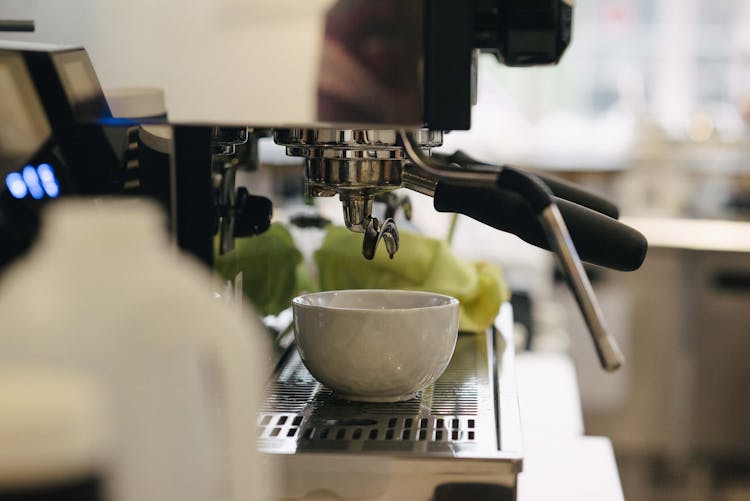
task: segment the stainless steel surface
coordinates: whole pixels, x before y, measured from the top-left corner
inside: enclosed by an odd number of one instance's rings
[[[410,179],[414,184],[416,191],[427,188],[429,184],[422,182],[417,182],[417,177],[421,178],[425,181],[432,177],[436,183],[439,179],[449,179],[485,183],[494,183],[497,177],[497,172],[480,172],[461,169],[459,165],[447,166],[433,160],[423,153],[415,137],[412,132],[402,129],[398,132],[402,139],[404,150],[406,151],[408,158],[421,172],[415,171],[415,177]],[[432,191],[434,195],[434,185]]]
[[[349,230],[360,233],[364,233],[368,225],[372,208],[373,198],[369,195],[365,195],[357,193],[348,193],[344,192],[340,196],[341,203],[343,208],[345,225]]]
[[[425,195],[432,197],[434,196],[438,180],[434,177],[414,164],[406,162],[403,168],[402,176],[404,187]]]
[[[552,204],[543,211],[540,217],[540,221],[562,267],[569,285],[575,297],[589,330],[602,367],[608,371],[613,371],[619,368],[624,362],[624,358],[614,338],[608,333],[603,316],[590,283],[573,244],[564,221],[556,205]]]
[[[326,452],[340,454],[370,454],[424,458],[483,459],[509,461],[520,467],[520,431],[517,400],[513,378],[513,361],[512,348],[498,331],[482,334],[459,334],[454,356],[446,372],[433,384],[408,401],[395,403],[357,403],[340,400],[328,389],[316,381],[305,368],[296,350],[292,351],[276,372],[267,389],[267,398],[258,417],[258,443],[261,450],[268,453],[295,454]]]
[[[308,193],[315,196],[329,196],[338,192],[343,207],[344,219],[347,228],[355,232],[364,233],[371,219],[373,198],[380,193],[401,187],[401,161],[366,159],[307,159],[306,161],[306,188]]]
[[[379,243],[383,239],[390,258],[393,258],[399,247],[399,236],[396,224],[391,218],[386,218],[382,225],[377,218],[371,217],[365,230],[365,234],[363,240],[362,254],[367,259],[373,259]]]
[[[363,193],[370,195],[399,188],[402,182],[402,164],[400,160],[396,161],[366,158],[352,159],[329,159],[307,159],[306,164],[306,176],[308,184],[334,189],[338,193],[352,192]]]
[[[399,132],[394,129],[356,129],[322,128],[313,129],[309,128],[274,129],[274,141],[278,144],[288,146],[311,147],[328,146],[345,149],[390,149],[398,151],[402,150]],[[422,148],[430,148],[442,145],[443,135],[442,131],[432,131],[425,129],[418,129],[411,132],[415,143]]]
[[[247,143],[249,131],[247,127],[216,127],[212,129],[212,135],[211,139],[214,154],[226,156],[234,154],[237,145]]]
[[[384,240],[391,258],[398,248],[398,234],[395,222],[388,217],[383,223],[372,217],[372,204],[374,197],[403,186],[403,167],[406,157],[401,136],[397,130],[357,129],[313,129],[291,128],[274,130],[274,142],[287,147],[287,155],[304,157],[306,165],[306,192],[313,196],[331,196],[338,193],[343,206],[344,220],[347,228],[355,232],[364,233],[363,254],[367,259],[373,259],[378,242]],[[420,129],[412,132],[413,147],[420,150],[427,150],[442,144],[443,132]]]
[[[214,162],[214,183],[218,185],[218,198],[217,205],[220,212],[218,233],[219,235],[219,254],[223,255],[234,249],[235,245],[234,231],[235,229],[235,218],[233,212],[236,198],[235,192],[237,164],[228,161],[226,162]]]

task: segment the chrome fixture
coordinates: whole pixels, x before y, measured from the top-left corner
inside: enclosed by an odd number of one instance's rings
[[[211,140],[214,155],[234,155],[236,146],[247,142],[249,134],[252,131],[246,127],[213,127]]]
[[[371,215],[374,197],[403,186],[402,174],[404,162],[407,157],[397,130],[334,129],[275,129],[274,134],[275,142],[286,147],[287,155],[305,158],[306,174],[306,192],[312,196],[333,196],[338,194],[343,206],[343,211],[346,227],[353,232],[364,233],[363,254],[367,259],[373,259],[379,241],[384,240],[390,258],[398,249],[398,229],[392,218],[386,217],[382,223]],[[412,132],[416,147],[425,152],[442,144],[443,132],[420,129]]]

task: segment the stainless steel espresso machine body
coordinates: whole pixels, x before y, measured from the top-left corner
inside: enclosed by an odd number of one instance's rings
[[[641,235],[618,222],[616,207],[581,189],[507,167],[487,165],[457,153],[449,157],[431,156],[431,149],[440,145],[444,131],[470,129],[478,51],[491,51],[508,67],[558,63],[571,38],[572,3],[567,0],[309,0],[132,1],[64,0],[31,3],[10,0],[0,16],[15,21],[4,26],[24,26],[23,20],[35,21],[35,33],[8,34],[7,38],[74,44],[86,48],[103,87],[155,86],[163,89],[172,132],[170,201],[162,201],[170,208],[177,244],[209,265],[213,262],[215,234],[221,234],[220,252],[231,252],[233,236],[261,231],[270,217],[270,206],[235,189],[232,157],[243,145],[269,133],[291,155],[304,159],[307,193],[314,196],[340,196],[347,228],[363,234],[363,256],[371,258],[380,242],[392,256],[399,248],[398,229],[393,221],[372,218],[372,202],[377,196],[403,186],[434,197],[436,210],[460,212],[557,253],[591,330],[603,367],[613,371],[622,359],[607,331],[579,258],[625,271],[639,267],[647,247]],[[397,492],[415,499],[449,499],[457,483],[482,484],[499,499],[512,499],[522,461],[517,401],[513,382],[510,311],[505,307],[497,330],[481,335],[461,335],[449,371],[413,401],[390,405],[355,405],[339,402],[308,374],[295,351],[290,350],[270,378],[267,398],[257,423],[260,448],[279,460],[286,475],[284,496],[300,496],[322,489],[343,495],[369,495],[392,500]],[[106,112],[92,123],[118,125]],[[367,480],[373,492],[357,491],[358,482]]]

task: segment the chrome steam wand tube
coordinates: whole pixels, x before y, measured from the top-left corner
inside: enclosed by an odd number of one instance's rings
[[[610,372],[616,370],[622,365],[624,358],[614,338],[609,334],[600,308],[597,300],[561,214],[556,204],[552,203],[541,212],[539,219],[552,246],[566,277],[569,287],[573,293],[577,303],[587,325],[600,361],[601,367]]]

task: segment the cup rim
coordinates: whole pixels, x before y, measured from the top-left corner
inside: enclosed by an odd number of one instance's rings
[[[336,290],[322,291],[304,294],[295,297],[292,301],[293,307],[301,307],[305,308],[338,311],[367,312],[402,312],[422,310],[431,310],[443,308],[447,308],[459,305],[459,300],[454,297],[444,294],[427,291],[400,289],[346,289],[342,290]],[[346,307],[311,304],[304,302],[307,297],[320,296],[336,293],[385,293],[383,292],[415,296],[427,296],[447,300],[444,304],[420,306],[416,307],[400,308],[386,308],[388,309],[374,308]]]

